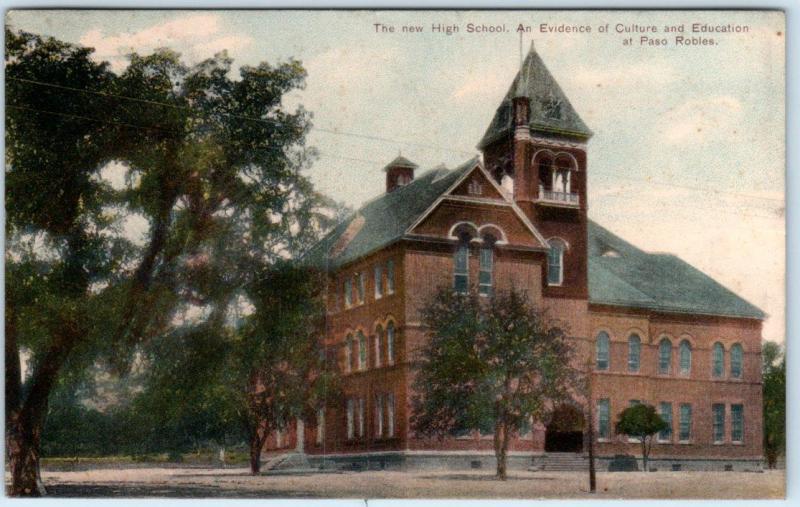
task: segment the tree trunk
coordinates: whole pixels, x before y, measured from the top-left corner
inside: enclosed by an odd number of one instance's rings
[[[647,473],[648,459],[648,452],[646,442],[646,437],[643,437],[641,441],[642,445],[643,467],[643,471]]]
[[[7,420],[6,446],[8,458],[8,465],[11,477],[11,484],[7,491],[9,496],[18,497],[35,497],[44,496],[46,492],[40,473],[40,459],[39,448],[41,436],[41,424],[26,424],[20,421],[19,415],[12,415]]]
[[[267,431],[260,431],[258,422],[251,424],[250,435],[250,470],[252,475],[256,475],[260,473],[261,469],[261,454],[267,435]]]
[[[507,464],[508,436],[508,432],[505,423],[499,421],[495,424],[494,441],[495,445],[496,467],[496,475],[498,479],[505,481],[507,478]]]

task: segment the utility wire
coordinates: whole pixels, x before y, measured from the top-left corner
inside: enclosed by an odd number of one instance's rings
[[[116,94],[94,90],[83,89],[23,78],[5,77],[9,80],[64,90],[132,101],[184,110],[199,115],[198,111],[191,107]],[[313,127],[313,132],[320,132],[332,135],[337,135],[397,144],[402,144],[435,150],[461,154],[473,155],[474,153],[409,140],[385,138],[379,136],[319,127]],[[600,176],[609,177],[650,184],[685,189],[698,192],[710,192],[725,194],[754,199],[776,202],[784,202],[783,199],[773,198],[725,190],[703,188],[631,177],[599,173]],[[240,114],[223,112],[222,114],[229,117],[278,126],[292,126],[278,120],[252,117]],[[383,162],[342,156],[322,155],[328,157],[381,165]],[[140,127],[140,128],[166,130],[156,127]],[[57,114],[63,116],[70,116],[63,113],[47,112],[51,114]],[[87,117],[86,119],[93,121],[101,121]],[[127,125],[123,123],[114,123],[118,125]],[[71,116],[79,119],[78,115]],[[7,106],[21,108],[21,106],[12,106]]]

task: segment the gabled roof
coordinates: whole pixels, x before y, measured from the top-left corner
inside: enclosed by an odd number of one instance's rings
[[[585,138],[591,137],[592,133],[577,113],[560,87],[548,70],[532,44],[528,54],[502,102],[496,111],[491,123],[477,147],[482,149],[498,139],[511,134],[513,121],[512,106],[512,98],[524,96],[530,100],[530,127],[532,131],[555,133]],[[559,110],[559,114],[554,114],[553,104]]]
[[[764,319],[766,315],[759,309],[695,268],[673,255],[647,253],[635,247],[594,222],[589,220],[588,234],[589,244],[588,274],[590,303],[629,307],[665,312]]]
[[[477,156],[451,171],[443,168],[428,171],[416,178],[410,183],[367,203],[359,210],[336,227],[309,251],[304,257],[307,262],[329,269],[335,269],[392,243],[402,237],[409,226],[427,211],[431,205],[463,175],[478,163]],[[364,223],[337,255],[332,257],[328,254],[339,238],[359,216],[363,217]]]

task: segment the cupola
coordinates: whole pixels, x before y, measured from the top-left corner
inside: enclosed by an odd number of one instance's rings
[[[407,185],[413,181],[414,177],[414,171],[419,166],[401,155],[397,155],[399,156],[383,168],[386,173],[386,192],[389,193],[400,187]]]

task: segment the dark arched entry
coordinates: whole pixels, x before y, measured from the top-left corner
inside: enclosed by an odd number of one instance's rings
[[[554,410],[548,423],[546,428],[545,439],[545,452],[581,452],[583,449],[584,417],[582,411],[570,404],[562,404]]]

